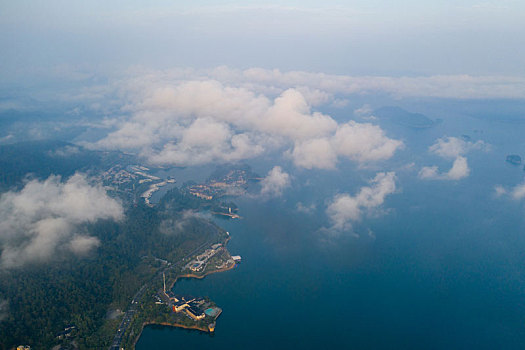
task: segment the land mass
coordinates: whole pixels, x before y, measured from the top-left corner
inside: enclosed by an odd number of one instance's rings
[[[170,189],[155,205],[147,201],[151,186],[174,183],[176,179],[158,177],[156,170],[140,164],[140,159],[125,153],[91,151],[74,144],[57,141],[39,141],[0,146],[0,191],[19,191],[28,179],[45,180],[48,176],[57,175],[65,179],[77,172],[85,173],[95,182],[102,183],[109,195],[119,198],[124,208],[124,217],[121,221],[103,220],[79,225],[78,230],[96,238],[100,243],[99,247],[83,257],[57,254],[44,264],[32,264],[19,269],[0,269],[0,333],[2,337],[0,350],[13,348],[23,343],[38,349],[107,349],[117,343],[128,349],[132,347],[144,323],[168,323],[181,326],[208,329],[210,315],[203,318],[208,323],[201,326],[185,313],[172,312],[168,299],[157,300],[158,293],[163,291],[163,273],[169,286],[179,278],[198,278],[233,268],[232,258],[225,246],[229,238],[228,233],[213,222],[202,218],[199,212],[236,214],[237,206],[232,202],[223,200],[246,190],[250,169],[231,172],[224,167],[220,176],[208,180],[228,184],[211,187],[219,189],[214,199],[203,199],[193,194],[183,185]],[[188,264],[216,244],[222,245],[193,263],[199,262],[200,270]],[[209,306],[203,310],[218,307],[210,299],[200,298]]]
[[[197,297],[186,295],[176,294],[173,289],[177,281],[181,278],[196,278],[201,279],[210,274],[227,271],[236,266],[236,261],[240,261],[240,257],[232,257],[225,246],[230,238],[228,232],[227,235],[222,242],[213,244],[185,258],[173,265],[168,263],[162,271],[162,287],[155,283],[148,287],[148,291],[142,298],[134,298],[128,311],[124,317],[123,321],[130,320],[119,328],[110,349],[131,348],[133,349],[146,325],[160,325],[198,330],[202,332],[211,333],[215,331],[216,322],[223,310],[207,297]],[[140,310],[130,313],[129,310]]]

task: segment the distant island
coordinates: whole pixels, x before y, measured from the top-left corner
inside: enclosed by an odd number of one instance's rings
[[[513,154],[509,155],[507,155],[506,160],[507,162],[512,164],[515,165],[521,165],[522,161],[522,160],[521,156]]]
[[[399,107],[388,106],[380,108],[374,111],[374,115],[382,119],[389,120],[397,124],[412,128],[421,129],[429,128],[434,126],[441,122],[439,119],[433,120],[422,114],[409,112]]]

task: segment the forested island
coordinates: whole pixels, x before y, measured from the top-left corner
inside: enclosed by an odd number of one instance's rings
[[[103,152],[87,150],[79,146],[58,141],[40,141],[0,146],[0,187],[3,192],[20,190],[30,179],[45,179],[53,174],[65,178],[79,172],[89,174],[90,179],[103,184],[108,193],[122,203],[124,214],[121,220],[104,219],[81,224],[77,229],[99,239],[98,248],[83,257],[55,256],[44,264],[30,264],[22,268],[0,269],[0,311],[7,310],[1,313],[0,330],[2,337],[1,349],[9,349],[25,343],[36,349],[102,349],[110,347],[126,315],[131,315],[128,326],[120,339],[120,347],[129,348],[133,346],[143,326],[147,324],[169,324],[211,331],[210,325],[221,314],[209,311],[202,319],[193,320],[185,314],[173,311],[177,298],[166,293],[180,276],[202,277],[207,274],[232,268],[234,263],[225,247],[230,235],[210,220],[204,218],[197,212],[237,212],[237,206],[228,199],[230,193],[223,192],[215,198],[204,198],[191,192],[192,184],[181,185],[170,190],[154,205],[149,205],[141,195],[153,184],[167,179],[155,179],[152,170],[139,164],[133,156],[119,152]],[[215,179],[216,188],[243,191],[248,180],[233,176],[231,179]],[[212,247],[216,250],[201,270],[193,269],[189,263]],[[221,309],[205,296],[198,296],[198,301],[208,310]],[[131,314],[125,313],[132,303],[134,310]],[[244,168],[234,174],[248,174]],[[163,281],[168,285],[168,290],[164,290]]]

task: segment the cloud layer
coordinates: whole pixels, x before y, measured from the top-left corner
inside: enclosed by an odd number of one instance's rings
[[[28,182],[20,192],[5,192],[0,198],[0,245],[2,249],[0,257],[0,267],[7,268],[21,266],[27,263],[47,261],[55,254],[69,252],[79,255],[84,254],[100,244],[99,240],[94,237],[87,236],[77,231],[78,225],[87,222],[93,222],[99,219],[120,219],[123,215],[122,206],[115,200],[109,197],[101,186],[91,186],[85,176],[80,174],[75,174],[66,181],[61,183],[61,177],[53,176],[42,182],[35,180]]]
[[[90,147],[113,149],[129,149],[137,151],[151,163],[161,165],[193,165],[214,162],[229,162],[256,157],[266,152],[285,151],[297,167],[333,169],[339,160],[345,158],[361,163],[378,161],[390,158],[402,146],[402,142],[388,138],[380,127],[372,124],[362,124],[351,121],[339,124],[332,117],[312,110],[312,101],[318,103],[329,98],[319,91],[300,87],[281,89],[277,88],[270,91],[244,84],[227,84],[207,78],[200,80],[173,80],[158,73],[154,73],[121,82],[118,88],[125,102],[121,112],[127,116],[113,119],[112,123],[116,129]]]
[[[383,204],[386,197],[396,191],[396,177],[394,172],[378,173],[370,182],[370,186],[362,187],[356,195],[352,196],[348,194],[337,194],[327,208],[326,212],[332,224],[332,229],[338,231],[350,230],[352,227],[352,223],[361,220],[362,216],[370,212]]]

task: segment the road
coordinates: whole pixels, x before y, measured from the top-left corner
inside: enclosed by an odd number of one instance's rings
[[[119,350],[122,338],[131,322],[133,317],[137,310],[138,302],[142,297],[144,293],[147,288],[148,284],[146,282],[139,290],[134,296],[131,303],[122,320],[116,333],[112,344],[109,350]]]

